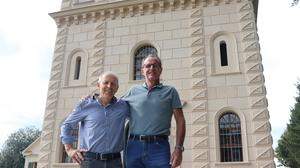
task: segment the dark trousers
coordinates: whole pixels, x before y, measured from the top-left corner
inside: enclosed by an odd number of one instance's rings
[[[84,160],[80,166],[82,168],[122,168],[122,163],[121,158],[118,158],[110,160],[97,160],[93,158],[90,158],[84,157]]]

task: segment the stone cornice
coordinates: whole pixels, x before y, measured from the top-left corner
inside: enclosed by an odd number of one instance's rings
[[[125,1],[120,1],[111,3],[103,4],[91,4],[87,6],[79,7],[74,7],[71,9],[65,9],[61,11],[48,14],[56,21],[57,26],[65,25],[69,26],[72,24],[86,23],[90,21],[104,20],[108,18],[113,19],[119,17],[123,18],[127,16],[143,15],[147,13],[163,12],[167,10],[172,10],[190,8],[194,8],[197,6],[204,6],[204,7],[209,5],[216,6],[222,3],[228,4],[231,3],[238,3],[249,0],[212,0],[214,1],[206,0],[129,0]],[[250,0],[254,5],[255,13],[257,13],[257,8],[258,0]]]

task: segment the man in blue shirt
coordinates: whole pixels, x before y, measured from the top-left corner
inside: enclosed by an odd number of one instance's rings
[[[174,87],[164,85],[160,83],[160,76],[162,71],[161,60],[155,55],[150,55],[144,59],[142,63],[142,73],[145,78],[145,84],[131,88],[123,98],[125,100],[129,103],[130,110],[129,133],[130,133],[125,156],[127,168],[174,168],[180,165],[182,161],[182,153],[184,149],[183,146],[185,134],[185,121],[178,93]],[[176,145],[171,157],[170,150],[170,146],[168,140],[170,133],[171,120],[173,113],[176,123]]]
[[[67,153],[73,160],[81,165],[81,167],[88,168],[122,168],[120,153],[123,149],[124,144],[123,140],[125,120],[129,115],[129,109],[127,103],[122,100],[117,100],[114,96],[118,89],[118,78],[113,72],[106,72],[99,77],[98,86],[100,93],[98,96],[88,97],[79,102],[71,114],[66,118],[61,127],[61,139]],[[71,144],[76,140],[72,135],[72,131],[79,125],[79,149],[74,149]]]

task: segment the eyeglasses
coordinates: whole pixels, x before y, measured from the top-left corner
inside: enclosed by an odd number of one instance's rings
[[[142,66],[145,68],[150,69],[152,66],[153,69],[157,69],[161,67],[157,64],[146,64]]]

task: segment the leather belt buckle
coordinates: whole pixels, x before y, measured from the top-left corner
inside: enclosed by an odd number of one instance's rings
[[[139,138],[140,141],[142,141],[146,140],[147,136],[145,135],[140,135]]]
[[[108,160],[108,157],[105,156],[105,154],[100,154],[100,160]]]

